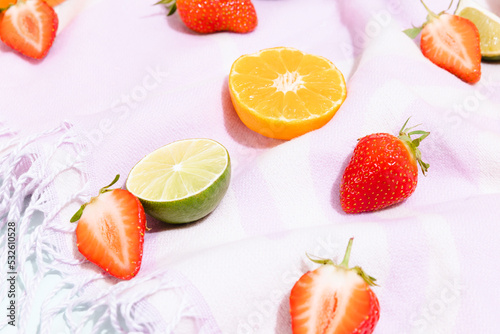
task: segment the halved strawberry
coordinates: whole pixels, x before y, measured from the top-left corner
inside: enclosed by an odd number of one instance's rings
[[[144,234],[146,227],[145,213],[141,203],[135,196],[125,189],[116,189],[112,190],[108,188],[118,181],[119,175],[117,175],[114,181],[109,185],[101,189],[98,196],[91,199],[89,203],[83,205],[77,213],[72,217],[71,222],[79,221],[76,230],[77,245],[79,252],[92,262],[116,277],[127,280],[135,276],[138,272],[141,265],[143,250]]]
[[[469,20],[459,16],[447,14],[443,12],[436,14],[429,9],[422,0],[421,1],[428,12],[428,21],[420,28],[409,29],[405,31],[410,37],[414,38],[421,31],[421,41],[420,45],[423,55],[435,64],[453,74],[464,81],[472,84],[478,82],[481,76],[481,62],[480,39],[479,32],[476,26]]]
[[[10,47],[27,56],[36,59],[41,59],[45,57],[52,45],[55,38],[58,25],[58,17],[54,10],[48,4],[41,0],[27,0],[25,1],[20,1],[8,8],[2,15],[0,23],[0,37],[2,41]]]
[[[290,309],[293,334],[345,334],[358,333],[369,334],[373,332],[380,315],[380,306],[377,298],[370,286],[376,285],[374,277],[367,276],[359,266],[349,268],[348,265],[353,239],[351,237],[342,264],[336,265],[330,260],[312,260],[316,263],[323,264],[319,268],[303,275],[297,282],[292,289],[290,297]]]

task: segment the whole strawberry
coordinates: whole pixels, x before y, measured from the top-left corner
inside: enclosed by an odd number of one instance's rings
[[[254,6],[250,0],[162,0],[157,3],[166,5],[169,10],[168,15],[172,15],[177,9],[183,22],[191,29],[200,33],[211,33],[221,31],[228,31],[240,33],[245,33],[253,31],[257,25],[257,16]]]
[[[353,240],[351,237],[343,261],[338,265],[329,260],[310,260],[323,265],[317,269],[306,273],[299,279],[291,290],[290,299],[290,311],[293,334],[316,334],[331,333],[352,334],[357,333],[372,334],[380,316],[380,308],[378,298],[370,287],[375,285],[375,279],[367,274],[358,266],[351,268],[348,265]]]
[[[411,38],[415,38],[421,30],[421,40],[420,45],[423,55],[436,65],[446,70],[466,82],[472,84],[478,82],[481,76],[481,61],[480,38],[478,29],[471,21],[460,16],[447,14],[443,12],[436,14],[429,9],[422,0],[421,1],[428,12],[428,20],[421,27],[410,29],[405,31]]]
[[[123,189],[107,189],[118,181],[119,175],[117,175],[111,184],[101,189],[98,196],[92,198],[89,203],[83,204],[76,214],[71,218],[71,222],[79,221],[76,230],[76,239],[78,250],[91,262],[97,265],[110,274],[118,278],[128,280],[136,276],[141,266],[143,252],[144,234],[146,227],[146,219],[143,207],[138,198],[128,191]]]
[[[418,147],[421,141],[428,136],[430,132],[420,131],[407,132],[413,128],[405,129],[408,119],[403,126],[398,137],[385,133],[372,134],[359,139],[350,162],[344,172],[340,188],[340,200],[342,209],[347,213],[358,213],[378,210],[403,201],[414,192],[418,181],[418,170],[417,163],[421,168],[424,176],[429,166],[421,160],[421,153]],[[414,140],[410,137],[414,135],[422,135]]]

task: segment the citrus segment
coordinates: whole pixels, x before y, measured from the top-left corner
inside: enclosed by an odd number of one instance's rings
[[[500,18],[496,15],[472,1],[469,0],[465,1],[461,1],[456,11],[456,14],[467,19],[468,19],[474,23],[478,29],[480,36],[480,44],[482,57],[487,60],[500,60]]]
[[[329,121],[340,107],[346,97],[346,85],[343,75],[328,59],[318,56],[307,54],[292,48],[279,47],[279,48],[266,49],[254,54],[242,56],[233,63],[229,77],[229,88],[232,101],[236,111],[244,124],[254,131],[269,137],[284,139],[291,139],[321,127]]]
[[[191,139],[178,141],[162,147],[151,153],[141,160],[131,171],[127,180],[126,186],[128,190],[140,199],[146,212],[157,219],[171,223],[184,223],[198,220],[214,210],[224,195],[229,185],[230,173],[230,161],[228,152],[221,144],[209,139]]]

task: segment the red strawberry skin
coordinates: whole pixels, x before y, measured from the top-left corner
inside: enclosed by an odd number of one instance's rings
[[[58,17],[54,10],[42,0],[28,0],[24,1],[20,1],[3,12],[0,18],[0,38],[6,45],[28,57],[36,59],[41,59],[45,57],[52,45],[55,38],[58,26]]]
[[[114,189],[114,190],[102,193],[87,204],[79,221],[76,230],[77,245],[79,252],[90,261],[117,278],[128,280],[136,276],[141,266],[143,252],[144,234],[146,227],[146,219],[144,210],[139,200],[131,193],[123,189]]]
[[[418,180],[418,172],[417,161],[405,143],[393,135],[385,133],[378,133],[362,137],[356,146],[352,157],[343,175],[340,190],[340,200],[342,209],[347,213],[357,213],[378,210],[405,200],[415,191]]]
[[[240,33],[245,33],[253,31],[257,25],[257,15],[254,6],[250,0],[177,0],[176,4],[180,17],[187,27],[199,33],[211,33],[221,31],[228,31]]]
[[[476,26],[470,20],[454,15],[446,14],[442,14],[437,17],[431,17],[430,21],[426,23],[422,31],[421,38],[421,49],[424,56],[440,67],[448,71],[464,81],[473,84],[479,81],[481,76],[481,62],[480,39],[479,32]]]

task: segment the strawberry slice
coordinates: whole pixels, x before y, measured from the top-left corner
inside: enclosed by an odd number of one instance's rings
[[[365,274],[360,267],[349,268],[348,263],[353,241],[352,237],[348,244],[347,251],[341,264],[337,265],[330,260],[311,260],[316,263],[323,264],[319,268],[303,275],[297,282],[292,289],[290,297],[290,309],[293,334],[341,334],[360,333],[369,334],[373,332],[380,315],[380,307],[377,297],[370,287],[375,285],[375,279]]]
[[[423,28],[421,38],[421,49],[423,54],[436,65],[448,71],[468,83],[475,83],[479,81],[481,76],[481,64],[480,41],[479,33],[477,27],[469,20],[455,15],[443,14],[432,20]]]
[[[423,55],[436,65],[446,70],[466,82],[472,84],[478,82],[481,76],[481,61],[480,38],[478,29],[471,21],[460,16],[447,14],[443,12],[439,14],[434,13],[421,1],[429,13],[428,20],[421,28],[409,29],[405,32],[411,37],[416,37],[421,29],[421,41],[420,45]]]
[[[99,195],[91,199],[89,203],[84,204],[76,214],[71,218],[71,222],[79,221],[76,230],[77,246],[79,251],[91,262],[97,265],[117,278],[128,280],[135,276],[139,271],[142,259],[144,236],[146,225],[145,213],[141,203],[135,196],[125,189],[116,189],[112,190],[108,188],[118,181],[119,175],[117,175],[114,181],[109,185],[101,189]]]
[[[5,44],[26,56],[36,59],[40,59],[44,58],[53,44],[58,26],[58,17],[54,10],[48,4],[41,0],[27,0],[25,1],[20,1],[8,8],[2,15],[0,23],[0,38]]]

